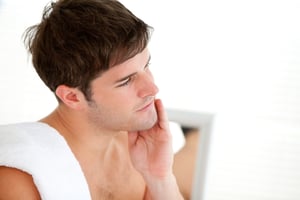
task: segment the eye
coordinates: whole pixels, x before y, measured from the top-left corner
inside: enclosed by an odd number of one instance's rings
[[[145,70],[149,69],[151,63],[149,61],[144,68]]]
[[[118,87],[122,87],[128,85],[130,82],[132,78],[131,77],[127,78],[127,79],[123,81],[124,82],[119,85],[118,86]]]

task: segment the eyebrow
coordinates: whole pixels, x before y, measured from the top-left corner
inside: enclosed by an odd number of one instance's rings
[[[122,82],[135,75],[137,72],[133,72],[135,73],[132,73],[128,75],[127,76],[122,78],[115,81],[115,84]],[[151,55],[149,55],[149,57],[147,61],[145,67],[144,65],[144,69],[147,65],[149,65],[151,59]]]

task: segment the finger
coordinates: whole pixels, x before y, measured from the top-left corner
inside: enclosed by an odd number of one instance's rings
[[[156,109],[157,111],[158,119],[158,123],[160,127],[164,129],[167,128],[169,120],[168,122],[168,119],[167,114],[164,108],[162,101],[160,99],[156,99],[155,102]]]

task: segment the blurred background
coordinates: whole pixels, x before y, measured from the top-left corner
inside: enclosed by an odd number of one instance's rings
[[[149,46],[152,56],[151,67],[160,90],[159,97],[163,99],[165,106],[169,108],[215,114],[209,154],[208,170],[202,199],[212,200],[300,200],[300,49],[300,1],[296,0],[202,0],[172,1],[120,0],[131,10],[155,29]],[[37,120],[50,112],[56,105],[55,98],[36,75],[22,41],[22,34],[27,27],[39,22],[43,8],[48,2],[47,0],[30,0],[24,1],[0,0],[0,81],[1,100],[0,109],[0,124]],[[184,143],[177,125],[174,125],[175,151]]]

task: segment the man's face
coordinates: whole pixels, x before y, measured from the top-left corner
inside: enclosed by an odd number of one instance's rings
[[[149,68],[150,55],[148,50],[146,49],[129,60],[128,60],[118,65],[113,67],[104,73],[98,78],[93,81],[91,85],[92,93],[92,100],[89,104],[89,120],[98,127],[110,130],[121,131],[119,130],[128,131],[143,130],[151,128],[157,120],[157,115],[154,103],[155,96],[158,92],[158,88],[154,83],[153,77]]]

